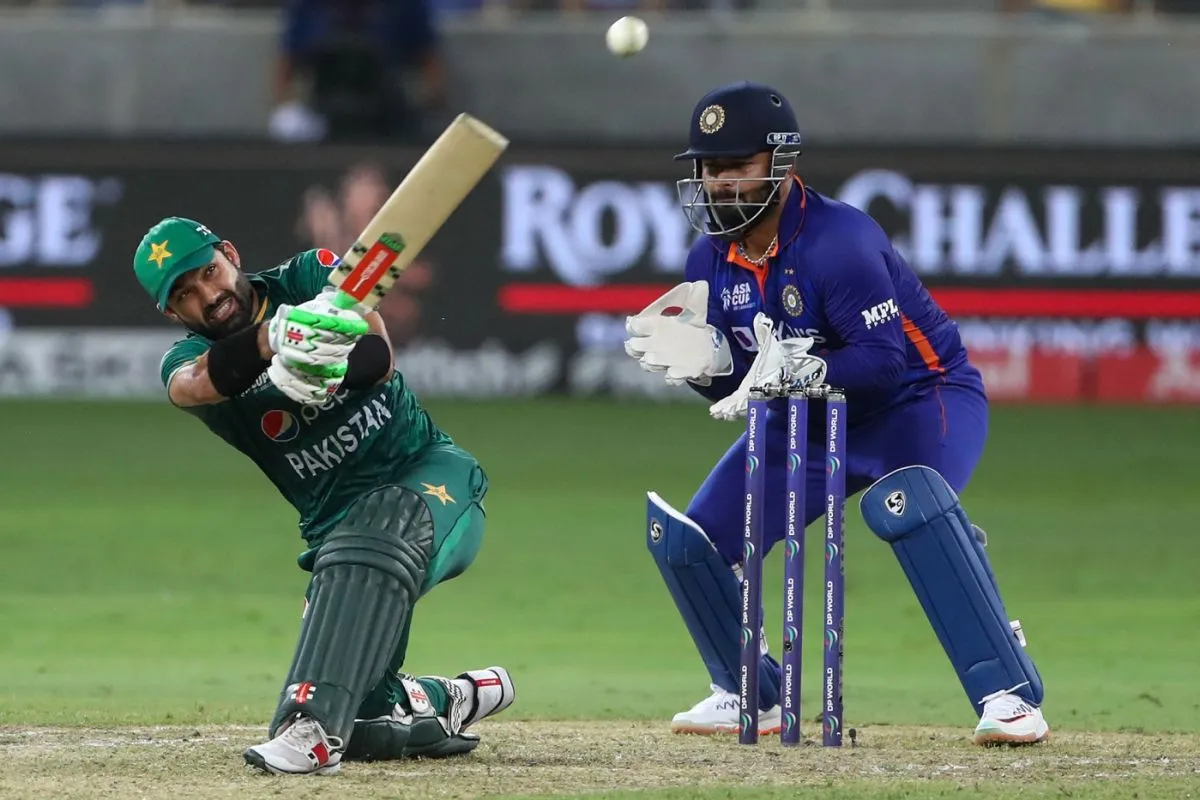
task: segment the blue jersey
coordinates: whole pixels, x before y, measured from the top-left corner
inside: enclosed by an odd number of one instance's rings
[[[951,378],[982,386],[977,370],[970,364],[956,324],[943,312],[876,222],[868,214],[809,189],[797,180],[792,184],[781,214],[778,240],[764,266],[757,266],[740,256],[737,245],[702,236],[690,249],[685,272],[687,281],[705,280],[709,286],[708,321],[728,339],[733,358],[734,374],[713,379],[708,386],[690,385],[713,402],[732,393],[742,381],[757,352],[752,320],[760,310],[774,320],[779,338],[806,336],[815,339],[811,352],[828,362],[827,383],[847,391],[849,425],[903,404]]]

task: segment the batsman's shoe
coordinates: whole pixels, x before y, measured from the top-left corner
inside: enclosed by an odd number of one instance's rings
[[[1001,691],[984,698],[982,715],[974,733],[974,743],[982,745],[1017,744],[1030,744],[1044,741],[1049,736],[1049,729],[1041,710],[1018,695],[1005,691]]]
[[[710,735],[737,733],[740,727],[739,723],[740,705],[738,696],[714,684],[711,688],[713,693],[686,711],[677,714],[672,718],[671,730],[675,733]],[[779,734],[781,730],[781,708],[777,705],[767,710],[759,710],[759,734],[763,736]]]
[[[452,679],[435,676],[423,676],[422,679],[436,681],[445,687],[449,701],[445,726],[449,734],[455,735],[486,717],[500,713],[511,705],[515,699],[515,687],[507,670],[501,667],[495,666],[484,669],[472,670],[463,673]]]
[[[332,775],[340,771],[343,743],[340,738],[328,736],[319,722],[313,718],[299,713],[275,738],[263,744],[248,748],[243,755],[248,765],[268,773],[284,775]]]

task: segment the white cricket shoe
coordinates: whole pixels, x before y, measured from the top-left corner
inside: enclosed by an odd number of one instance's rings
[[[713,694],[699,702],[687,711],[676,714],[672,720],[671,730],[675,733],[706,735],[737,733],[739,729],[740,704],[738,695],[727,691],[714,684],[711,687]],[[781,708],[776,705],[770,709],[759,711],[759,736],[779,734],[781,730]]]
[[[508,708],[515,700],[515,687],[510,675],[504,667],[495,666],[487,668],[467,671],[452,679],[435,676],[422,676],[440,683],[446,690],[449,702],[445,725],[449,735],[456,735],[482,719],[499,713]],[[410,689],[409,696],[416,711],[414,694]]]
[[[982,715],[974,733],[974,742],[981,745],[1004,744],[1030,744],[1040,742],[1048,738],[1049,729],[1041,710],[1021,697],[1008,691],[1000,691],[986,697],[981,701],[984,705]]]
[[[339,772],[344,744],[340,738],[328,736],[318,721],[304,714],[297,714],[271,741],[248,748],[244,753],[245,762],[255,768],[272,774],[291,775],[331,775]]]

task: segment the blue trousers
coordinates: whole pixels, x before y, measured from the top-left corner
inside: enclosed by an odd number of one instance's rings
[[[976,381],[944,382],[891,411],[846,428],[846,497],[852,497],[892,470],[911,465],[924,465],[940,472],[957,493],[965,489],[983,452],[988,431],[988,404],[985,392]],[[704,530],[728,564],[735,564],[741,557],[744,504],[746,437],[744,431],[713,469],[690,502],[686,514]],[[786,414],[772,411],[767,414],[767,459],[764,543],[767,552],[784,537],[784,502],[786,466]],[[825,444],[822,434],[810,432],[808,439],[808,463],[805,523],[810,524],[824,514]],[[810,431],[824,430],[825,411],[823,402],[812,401],[810,409]]]

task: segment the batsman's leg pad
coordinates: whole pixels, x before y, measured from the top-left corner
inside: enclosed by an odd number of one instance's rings
[[[272,738],[284,720],[300,711],[320,720],[328,734],[346,739],[352,734],[356,709],[386,672],[423,581],[433,545],[433,526],[430,512],[419,495],[401,486],[383,486],[358,500],[321,546],[313,567],[311,599],[278,708],[270,730]]]
[[[937,471],[924,466],[909,466],[884,476],[865,491],[859,505],[868,527],[891,546],[957,673],[978,717],[981,700],[997,691],[1010,690],[1032,703],[1040,706],[1044,690],[1039,674],[1011,626],[979,534],[962,509],[955,491]]]
[[[676,510],[654,492],[647,492],[647,546],[711,676],[712,683],[730,692],[738,692],[737,676],[740,672],[740,620],[741,590],[740,581],[733,568],[726,562],[700,527],[686,516]],[[776,661],[765,655],[760,662],[760,708],[767,709],[778,704],[780,693],[780,668]]]
[[[478,747],[479,737],[465,732],[451,733],[445,719],[438,716],[418,681],[407,675],[397,677],[402,697],[393,705],[391,713],[377,718],[357,720],[342,760],[377,761],[417,757],[439,758],[468,753]]]

